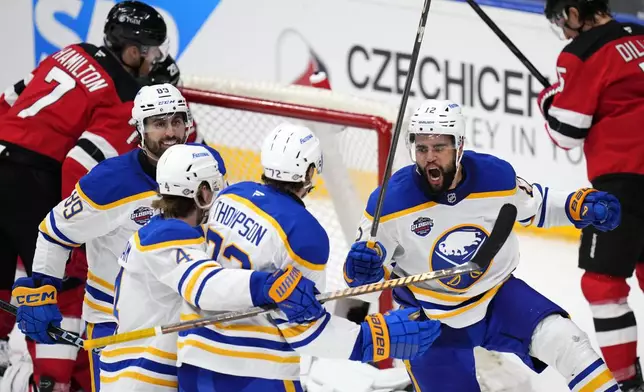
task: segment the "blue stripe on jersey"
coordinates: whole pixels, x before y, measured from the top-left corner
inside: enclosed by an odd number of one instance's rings
[[[57,227],[53,213],[49,213],[49,219],[50,225],[55,234],[62,240],[70,244],[76,245],[80,245],[80,244],[74,241],[73,241],[63,234]]]
[[[85,291],[91,295],[94,298],[98,300],[112,304],[114,304],[114,300],[113,296],[109,295],[110,294],[105,293],[98,289],[93,287],[88,284],[86,284]]]
[[[568,385],[570,390],[573,390],[576,385],[585,378],[591,373],[599,367],[603,365],[604,363],[602,359],[598,359],[581,372],[575,377],[572,379]]]
[[[53,244],[57,245],[66,249],[70,251],[71,251],[75,248],[64,244],[58,241],[47,234],[41,231],[40,232],[44,239]]]
[[[614,385],[608,388],[605,392],[615,392],[619,390],[619,388],[618,384],[614,384]]]
[[[80,179],[78,185],[82,191],[91,201],[100,206],[103,206],[118,202],[128,197],[141,194],[146,192],[155,191],[159,188],[155,180],[148,176],[143,170],[138,160],[138,155],[141,150],[139,148],[122,155],[104,160],[94,167],[90,172]]]
[[[203,238],[203,233],[201,227],[194,227],[183,221],[176,219],[165,219],[160,214],[150,219],[150,221],[137,232],[140,240],[140,245],[146,246],[173,241],[189,240]]]
[[[295,349],[296,348],[302,347],[307,345],[317,338],[324,330],[326,326],[331,318],[331,315],[327,312],[323,321],[316,321],[321,324],[318,325],[316,330],[309,336],[303,340],[291,343],[290,346]]]
[[[107,363],[103,361],[100,361],[100,369],[109,372],[117,372],[129,367],[137,367],[161,374],[173,376],[177,374],[177,368],[173,365],[164,364],[145,358],[137,358],[133,359],[128,359],[115,362]]]
[[[539,220],[537,224],[537,227],[541,228],[544,224],[545,223],[547,206],[548,190],[550,188],[546,187],[544,190],[539,184],[535,184],[541,192],[542,196],[541,212],[539,218]]]
[[[200,284],[196,294],[194,303],[197,308],[200,308],[199,301],[203,290],[209,279],[211,278],[218,273],[223,270],[222,268],[218,268],[208,273],[202,280]]]
[[[527,223],[531,221],[533,217],[529,217],[525,219],[518,221],[521,223]]]
[[[295,254],[306,261],[318,265],[323,265],[327,263],[329,255],[329,242],[327,232],[306,208],[301,201],[290,195],[280,191],[273,187],[253,182],[241,182],[229,186],[218,195],[235,195],[249,202],[267,215],[273,218],[287,237],[288,243]],[[216,210],[212,219],[219,221],[221,217]],[[219,212],[226,213],[223,210]]]
[[[205,328],[198,328],[185,331],[180,331],[179,336],[184,337],[190,335],[196,335],[212,341],[227,344],[238,346],[262,348],[286,352],[291,352],[295,350],[286,342],[281,342],[259,338],[249,337],[241,337],[227,336],[219,333],[211,329]]]
[[[455,193],[457,202],[474,193],[481,193],[513,190],[516,186],[516,174],[511,164],[493,155],[478,153],[471,151],[465,151],[461,163],[465,175],[463,180],[456,188],[449,193]],[[453,205],[454,201],[448,203],[446,193],[438,197],[430,197],[424,192],[425,178],[416,171],[416,165],[412,164],[401,169],[394,173],[388,182],[386,195],[383,206],[382,217],[424,204],[432,201],[449,205]],[[378,187],[370,196],[365,211],[373,217],[377,203],[380,187]]]
[[[210,259],[206,259],[202,260],[199,260],[192,263],[186,270],[181,278],[178,283],[178,293],[180,293],[183,297],[182,288],[183,290],[183,285],[185,281],[190,275],[192,271],[200,265],[207,262],[212,262],[212,260]]]

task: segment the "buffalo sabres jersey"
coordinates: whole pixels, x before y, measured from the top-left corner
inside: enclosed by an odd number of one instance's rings
[[[206,309],[215,311],[244,309],[253,306],[250,293],[251,270],[223,270],[219,264],[212,260],[206,252],[207,246],[202,227],[193,227],[181,220],[164,218],[157,215],[131,237],[118,261],[120,268],[115,283],[115,300],[113,310],[118,323],[118,333],[179,322],[179,315],[183,305],[194,309]],[[177,391],[177,333],[107,346],[101,353],[101,391]]]
[[[90,323],[113,322],[112,308],[114,296],[114,282],[118,269],[117,259],[131,235],[148,222],[156,214],[150,205],[157,197],[157,185],[153,172],[147,174],[139,160],[146,159],[139,148],[123,155],[105,160],[95,167],[79,181],[71,195],[55,207],[40,224],[33,266],[33,271],[59,278],[63,278],[66,262],[72,248],[85,244],[87,253],[88,272],[83,310],[83,319]],[[221,157],[217,156],[220,169],[225,175],[225,169]]]
[[[490,234],[502,204],[511,203],[517,207],[519,222],[525,226],[532,225],[540,227],[571,225],[565,209],[567,193],[553,191],[538,184],[529,184],[517,176],[509,163],[491,155],[465,151],[461,162],[464,178],[458,186],[438,197],[429,196],[425,191],[426,181],[413,165],[402,168],[393,175],[388,184],[377,239],[384,246],[386,253],[385,264],[386,278],[392,272],[398,276],[406,276],[458,266],[471,260]],[[393,291],[396,300],[406,306],[422,306],[428,316],[455,328],[461,328],[480,321],[484,316],[491,299],[517,266],[519,259],[519,242],[513,232],[486,270],[427,282]],[[366,240],[369,235],[379,192],[379,188],[371,194],[358,231],[358,240]]]
[[[267,185],[250,182],[242,182],[230,186],[221,192],[210,211],[207,234],[210,255],[225,268],[244,269],[272,272],[292,264],[306,277],[314,281],[318,290],[325,291],[325,268],[329,255],[329,240],[326,232],[319,223],[306,209],[301,200]],[[220,373],[278,380],[298,380],[300,372],[300,354],[349,359],[360,330],[359,326],[344,319],[334,318],[328,313],[316,321],[301,325],[288,323],[281,312],[273,312],[270,317],[263,315],[179,333],[179,363],[186,363]],[[181,315],[183,319],[198,318],[203,312],[187,312]],[[230,297],[238,294],[231,291]]]

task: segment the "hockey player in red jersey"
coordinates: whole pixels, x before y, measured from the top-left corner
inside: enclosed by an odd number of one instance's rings
[[[15,270],[16,258],[20,255],[29,274],[40,220],[63,196],[67,196],[78,179],[101,160],[131,150],[134,146],[127,145],[127,138],[132,129],[128,124],[134,97],[142,84],[148,84],[147,76],[155,63],[164,58],[162,48],[166,38],[166,26],[162,17],[157,11],[143,3],[134,1],[123,1],[110,10],[105,26],[104,46],[98,47],[85,43],[71,45],[46,58],[27,78],[6,91],[0,109],[0,176],[3,186],[0,190],[0,201],[11,206],[29,205],[29,208],[13,208],[6,211],[0,224],[0,299],[9,300]],[[16,320],[12,317],[0,314],[0,339],[5,338]],[[31,196],[19,197],[13,189],[32,189]]]
[[[579,267],[585,270],[581,283],[583,294],[591,306],[597,338],[607,365],[624,391],[644,391],[644,384],[637,357],[637,330],[635,316],[627,301],[629,287],[626,280],[635,271],[640,287],[644,289],[644,209],[640,200],[644,185],[644,133],[641,128],[644,121],[644,27],[636,24],[619,23],[611,17],[607,0],[547,0],[545,15],[571,42],[564,48],[557,61],[558,81],[539,95],[539,103],[546,120],[547,132],[558,147],[568,149],[583,146],[587,162],[588,179],[597,190],[613,193],[622,205],[622,224],[614,231],[602,232],[590,226],[583,229],[579,253]]]

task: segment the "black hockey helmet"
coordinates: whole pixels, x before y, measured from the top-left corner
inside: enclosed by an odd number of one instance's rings
[[[157,63],[149,74],[148,77],[151,84],[158,84],[169,83],[176,87],[180,80],[180,71],[175,61],[172,56],[168,55],[165,60]]]
[[[167,29],[166,24],[161,14],[152,7],[140,1],[133,1],[127,0],[115,4],[109,12],[106,21],[104,28],[104,40],[107,47],[114,50],[119,50],[128,45],[136,45],[141,47],[154,46],[160,46],[166,41],[167,35]]]
[[[545,16],[554,24],[560,25],[566,21],[569,8],[575,8],[578,10],[581,20],[592,20],[597,13],[611,14],[608,4],[609,0],[546,0],[544,12]]]

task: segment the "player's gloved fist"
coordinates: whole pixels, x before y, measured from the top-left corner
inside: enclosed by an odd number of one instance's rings
[[[317,319],[321,317],[325,314],[325,310],[315,297],[319,292],[315,287],[315,283],[304,277],[300,271],[291,265],[283,270],[279,270],[267,276],[262,289],[265,303],[272,303],[277,304],[279,308],[286,316],[289,322],[298,323],[306,323]]]
[[[347,256],[344,267],[344,278],[346,282],[350,287],[354,287],[380,281],[384,276],[384,270],[383,265],[386,255],[386,251],[380,242],[376,242],[374,247],[370,247],[367,241],[360,241],[353,244]]]
[[[561,87],[559,82],[557,82],[548,87],[547,87],[540,92],[537,99],[538,104],[543,116],[547,119],[548,112],[553,102],[554,98],[557,93],[561,91]]]
[[[434,320],[415,321],[422,310],[418,308],[407,308],[384,314],[375,314],[367,316],[366,321],[361,324],[361,331],[350,359],[365,362],[379,361],[390,357],[393,358],[410,360],[423,355],[435,340],[439,337],[441,322]]]
[[[613,195],[609,193],[588,188],[583,188],[569,195],[567,199],[567,214],[573,224],[578,228],[583,228],[589,225],[592,225],[601,231],[609,231],[615,229],[619,224],[621,220],[621,207],[617,198]]]
[[[21,331],[27,336],[39,343],[50,344],[56,343],[56,340],[46,331],[50,325],[59,326],[62,320],[62,316],[57,305],[57,292],[61,287],[61,280],[45,275],[33,273],[32,277],[25,277],[17,279],[13,285],[12,296],[16,298],[18,305],[17,316],[17,323]]]

